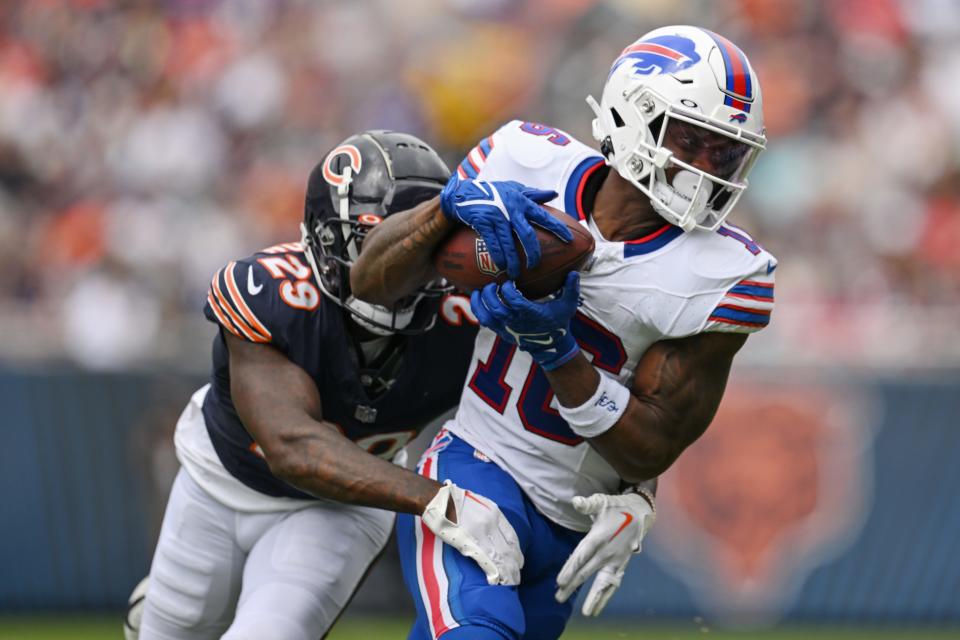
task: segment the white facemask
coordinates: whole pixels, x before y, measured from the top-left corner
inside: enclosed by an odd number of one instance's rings
[[[651,201],[654,208],[662,215],[671,213],[679,218],[689,213],[693,220],[699,222],[702,218],[713,191],[714,184],[708,180],[701,180],[700,176],[688,170],[680,170],[675,175],[671,185],[665,180],[659,180],[655,182],[653,191],[655,198]],[[669,211],[662,211],[665,206]]]

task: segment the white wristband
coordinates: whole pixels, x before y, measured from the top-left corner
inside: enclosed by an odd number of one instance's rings
[[[576,407],[568,408],[558,403],[560,415],[568,424],[573,432],[582,437],[587,438],[595,437],[609,430],[619,419],[626,410],[630,397],[630,391],[616,380],[600,373],[601,380],[595,392],[587,401]]]

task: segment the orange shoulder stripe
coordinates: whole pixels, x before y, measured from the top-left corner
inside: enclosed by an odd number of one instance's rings
[[[211,290],[224,311],[233,322],[236,327],[244,334],[249,341],[256,342],[267,342],[264,338],[258,334],[241,319],[233,309],[228,301],[220,289],[219,280],[221,271],[218,271],[214,276],[211,283]]]
[[[237,285],[234,274],[235,262],[231,262],[226,266],[225,278],[229,294],[236,307],[244,318],[255,332],[266,341],[271,341],[272,335],[270,332],[258,319],[246,303]]]
[[[232,322],[223,313],[219,307],[219,303],[214,298],[209,290],[207,293],[207,300],[213,312],[216,316],[220,324],[239,338],[243,338],[238,331],[234,328]]]

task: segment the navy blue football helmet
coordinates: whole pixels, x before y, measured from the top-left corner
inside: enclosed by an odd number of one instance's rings
[[[304,221],[301,226],[304,248],[322,292],[347,311],[358,324],[377,335],[422,333],[433,326],[442,295],[450,289],[440,283],[432,284],[401,300],[391,309],[357,300],[350,291],[349,272],[360,251],[360,247],[367,232],[389,215],[411,208],[439,194],[449,178],[450,171],[436,152],[417,137],[399,132],[373,130],[351,136],[335,147],[311,173],[307,189]]]

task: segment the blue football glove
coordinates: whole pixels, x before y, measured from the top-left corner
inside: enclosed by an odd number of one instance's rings
[[[468,225],[476,231],[484,241],[491,257],[499,268],[506,268],[509,277],[514,279],[520,276],[520,259],[513,240],[513,230],[517,234],[526,257],[526,267],[531,268],[538,264],[541,256],[539,243],[531,224],[535,224],[553,233],[566,242],[572,241],[572,232],[560,221],[555,219],[538,205],[556,198],[557,192],[531,188],[514,181],[498,181],[460,180],[455,172],[440,194],[441,209],[449,219]]]
[[[567,275],[562,291],[554,298],[541,302],[527,300],[510,280],[498,288],[493,282],[482,289],[473,291],[471,295],[471,307],[480,324],[491,329],[504,339],[530,354],[546,372],[555,369],[573,358],[580,349],[570,330],[570,322],[577,310],[579,298],[579,273],[573,271]]]

